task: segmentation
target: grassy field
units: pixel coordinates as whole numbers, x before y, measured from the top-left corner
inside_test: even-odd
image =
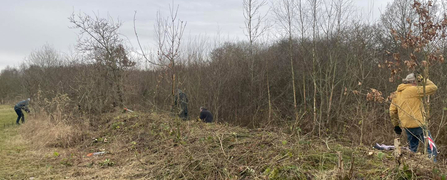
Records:
[[[21,153],[25,152],[26,147],[24,142],[18,132],[18,126],[15,125],[15,120],[17,116],[12,107],[7,105],[1,105],[0,108],[0,160],[0,179],[17,179],[24,178],[24,173],[20,173],[20,170],[27,164],[26,160],[22,159],[23,155]]]
[[[17,117],[17,116],[13,108],[13,105],[0,105],[0,129],[2,130],[6,127],[4,126],[9,126],[14,125],[15,121]]]
[[[39,152],[34,151],[27,141],[20,135],[20,127],[14,124],[17,116],[11,105],[0,105],[0,179],[28,179],[44,174],[50,170],[52,166],[47,166],[44,161],[39,161]],[[32,120],[32,117],[30,117],[26,114],[25,116],[27,121]]]

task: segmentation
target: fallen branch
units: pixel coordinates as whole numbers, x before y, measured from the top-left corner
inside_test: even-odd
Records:
[[[219,140],[221,149],[225,157],[228,157],[225,152],[223,148],[223,142],[222,144],[223,135],[222,133],[221,135],[222,137],[219,137],[216,133],[216,136],[218,139]]]
[[[353,171],[354,173],[354,161],[355,163],[354,159],[355,161],[354,151],[351,156],[351,167],[350,168],[349,175],[348,179],[353,179],[354,178],[353,173],[354,175]]]
[[[343,160],[342,153],[339,151],[337,151],[338,157],[338,166],[339,176],[342,177],[343,177],[344,173]]]

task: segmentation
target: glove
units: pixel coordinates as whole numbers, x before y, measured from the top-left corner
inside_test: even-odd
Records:
[[[400,135],[402,133],[402,129],[398,126],[396,126],[395,125],[394,130],[397,135]]]
[[[419,74],[416,76],[417,83],[418,81],[419,83],[423,81],[423,76]]]

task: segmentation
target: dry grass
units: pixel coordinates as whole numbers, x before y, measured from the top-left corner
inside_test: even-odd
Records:
[[[2,105],[0,108],[0,123],[9,125],[14,123],[14,126],[9,126],[0,128],[0,168],[0,179],[26,179],[30,177],[43,176],[46,174],[52,174],[53,177],[60,177],[57,173],[53,172],[51,166],[47,166],[45,162],[41,161],[42,153],[41,151],[36,151],[31,148],[28,141],[27,136],[23,136],[19,134],[19,127],[15,125],[15,121],[17,117],[12,107],[14,106],[8,106]],[[27,123],[31,118],[27,114],[26,116]]]
[[[39,149],[47,147],[60,147],[65,148],[75,146],[79,142],[83,141],[85,137],[82,127],[87,127],[86,125],[82,125],[74,126],[67,123],[63,121],[54,120],[50,120],[49,116],[34,116],[33,119],[24,124],[20,130],[21,134],[28,138],[29,141],[32,146]]]
[[[279,129],[249,129],[223,124],[205,124],[200,122],[176,120],[167,114],[124,113],[115,113],[91,120],[84,120],[84,125],[74,127],[67,122],[55,122],[43,117],[36,117],[18,129],[14,127],[2,131],[2,135],[6,140],[0,141],[0,146],[10,148],[1,152],[1,158],[6,159],[2,165],[9,164],[10,168],[0,172],[1,177],[8,179],[22,179],[32,177],[43,179],[91,179],[95,178],[104,179],[338,179],[342,177],[349,178],[377,179],[422,178],[440,178],[447,168],[441,165],[434,165],[423,157],[407,157],[406,165],[396,169],[396,165],[390,153],[375,151],[366,147],[352,147],[350,142],[338,142],[333,139],[313,139],[293,137]],[[342,155],[345,169],[341,172],[337,165],[339,158],[337,151]],[[88,152],[106,151],[106,155],[87,157]],[[373,152],[372,156],[367,154]]]

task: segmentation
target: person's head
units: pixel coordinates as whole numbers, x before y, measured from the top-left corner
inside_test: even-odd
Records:
[[[200,107],[200,111],[206,110],[206,108],[202,106]]]
[[[405,79],[402,80],[404,84],[416,84],[416,78],[414,73],[411,73],[407,75]]]

